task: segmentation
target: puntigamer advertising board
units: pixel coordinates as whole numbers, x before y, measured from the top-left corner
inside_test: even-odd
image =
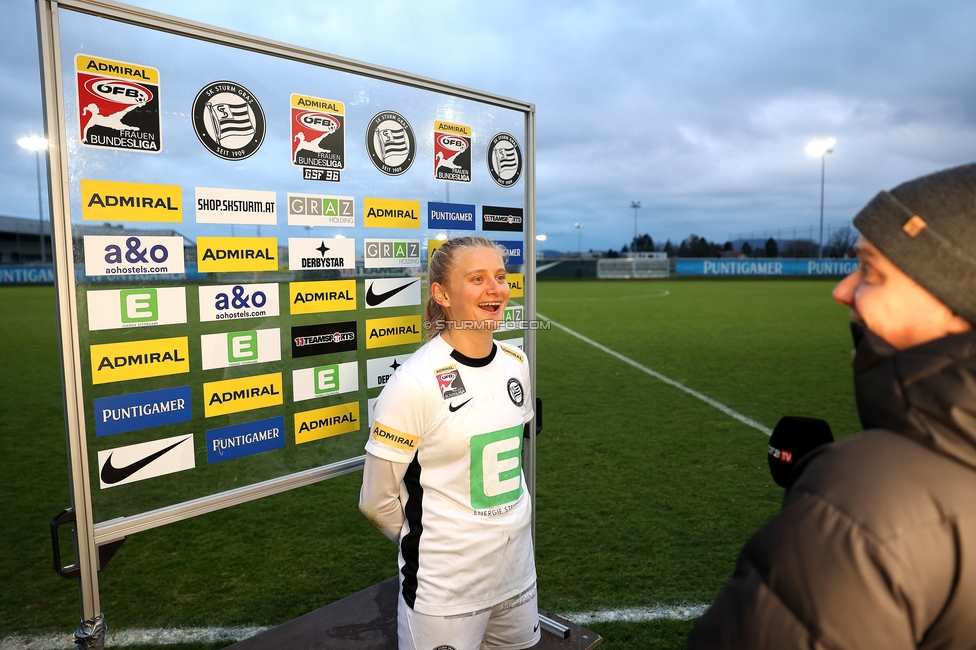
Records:
[[[60,298],[73,498],[97,545],[150,527],[360,469],[374,401],[392,375],[424,341],[427,261],[435,247],[450,237],[479,234],[507,249],[512,301],[505,320],[516,322],[533,317],[533,105],[311,52],[283,52],[282,46],[209,28],[181,28],[178,20],[158,30],[158,15],[122,6],[110,17],[80,0],[74,8],[45,3],[52,15],[45,38],[57,61],[44,60],[49,133],[64,135],[51,154],[57,261],[55,278]],[[507,326],[496,337],[531,349],[533,332]]]

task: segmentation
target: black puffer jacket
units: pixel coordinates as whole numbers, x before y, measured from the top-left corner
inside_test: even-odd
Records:
[[[867,431],[819,450],[794,470],[800,473],[786,495],[782,511],[747,541],[731,580],[694,628],[687,648],[788,649],[954,650],[976,648],[976,331],[948,337],[899,352],[861,327],[855,326],[855,383],[860,417]]]

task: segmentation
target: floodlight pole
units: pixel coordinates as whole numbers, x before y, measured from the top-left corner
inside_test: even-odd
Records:
[[[631,201],[630,207],[634,210],[634,242],[636,242],[638,235],[638,211],[641,207],[641,201]]]
[[[828,149],[824,151],[821,157],[822,164],[821,169],[821,186],[820,209],[820,222],[819,227],[820,229],[819,236],[818,259],[823,259],[823,225],[824,203],[825,166],[825,160],[826,156],[831,150]]]
[[[582,259],[581,244],[581,232],[584,227],[582,223],[577,222],[573,225],[578,231],[578,254],[580,259]]]

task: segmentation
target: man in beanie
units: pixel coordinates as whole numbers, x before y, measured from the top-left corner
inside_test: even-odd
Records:
[[[741,553],[733,576],[691,633],[688,648],[787,649],[959,649],[976,647],[976,334],[971,323],[976,323],[976,163],[919,178],[877,195],[853,220],[862,236],[857,246],[861,267],[839,283],[832,294],[837,302],[850,307],[855,344],[854,374],[858,411],[866,431],[812,453],[795,467],[781,512],[749,539]]]

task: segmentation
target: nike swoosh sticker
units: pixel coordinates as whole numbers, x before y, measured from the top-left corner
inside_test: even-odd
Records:
[[[142,459],[121,468],[113,467],[112,460],[112,455],[110,455],[103,466],[101,473],[101,479],[105,484],[112,485],[121,482],[159,458],[179,445],[192,438],[187,437]]]
[[[371,307],[376,307],[418,281],[420,280],[414,280],[414,281],[395,288],[389,291],[383,293],[377,294],[374,293],[372,283],[369,287],[365,297],[367,305]]]
[[[457,411],[464,406],[474,398],[472,397],[467,400],[459,405],[456,406],[452,404],[449,405],[449,411],[453,413]]]

